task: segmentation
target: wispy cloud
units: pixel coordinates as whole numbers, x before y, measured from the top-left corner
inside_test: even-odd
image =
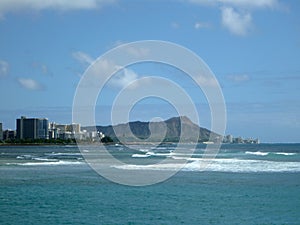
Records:
[[[194,26],[195,29],[209,28],[211,25],[209,23],[205,22],[196,22]]]
[[[103,76],[103,74],[111,74],[117,71],[119,71],[114,75],[113,75],[111,79],[108,83],[111,87],[123,88],[127,86],[132,82],[138,78],[138,74],[136,74],[133,70],[125,68],[122,67],[111,61],[107,60],[101,60],[95,62],[88,72],[90,76],[89,80],[90,80],[89,84],[92,85],[98,78],[99,77]],[[80,51],[72,53],[72,57],[75,59],[80,63],[85,65],[89,65],[93,63],[94,59],[88,54],[84,52]],[[128,53],[136,56],[140,56],[148,53],[146,49],[129,47],[125,49]]]
[[[116,88],[122,88],[126,87],[134,81],[139,78],[138,74],[132,70],[127,68],[124,68],[116,63],[110,60],[99,60],[101,61],[96,61],[90,69],[89,74],[91,75],[89,85],[93,85],[94,80],[93,79],[97,80],[101,76],[104,74],[110,74],[114,73],[118,71],[117,73],[113,75],[111,79],[108,83],[109,86]],[[144,47],[140,47],[124,46],[124,50],[127,54],[137,58],[146,56],[150,50]],[[77,51],[72,53],[72,57],[81,64],[86,65],[91,65],[94,61],[93,57],[86,53],[81,51]],[[126,44],[126,42],[118,41],[116,43],[117,46],[122,44]],[[139,84],[137,82],[136,85],[130,87],[135,88]]]
[[[121,45],[126,45],[124,46],[123,46],[123,50],[128,54],[135,57],[143,57],[148,55],[150,51],[150,49],[143,47],[136,47],[138,46],[133,47],[129,45],[126,46],[129,42],[120,40],[116,40],[112,45],[112,49],[113,48],[117,47]]]
[[[212,6],[220,6],[229,5],[237,7],[252,8],[274,8],[280,5],[278,0],[188,0],[186,1],[192,3],[196,4]]]
[[[3,77],[7,76],[9,69],[9,63],[3,60],[0,60],[0,78]]]
[[[86,64],[84,65],[88,64],[88,65],[92,63],[94,60],[90,55],[81,51],[76,51],[78,52],[73,52],[72,55],[73,58],[82,64]]]
[[[117,47],[117,46],[127,43],[121,40],[118,40],[116,41],[112,44],[113,47]]]
[[[201,86],[202,87],[218,87],[218,83],[217,80],[209,76],[206,76],[201,75],[197,76],[196,80]]]
[[[95,77],[102,76],[104,74],[110,74],[115,72],[122,68],[121,67],[117,65],[113,62],[109,60],[102,59],[94,63],[92,67],[91,66],[89,71],[88,71],[91,76],[91,77]]]
[[[44,88],[44,86],[37,81],[33,79],[27,78],[17,78],[17,82],[21,85],[20,86],[28,90],[32,91],[43,90]]]
[[[245,74],[240,74],[242,75],[228,75],[227,78],[228,80],[239,83],[241,82],[245,82],[250,80],[250,77],[249,76]]]
[[[103,74],[111,74],[113,75],[110,80],[107,84],[111,87],[116,88],[125,88],[139,77],[137,73],[136,74],[133,70],[126,68],[124,68],[118,65],[111,61],[105,60],[100,60],[95,63],[90,69],[89,74],[91,78],[92,79],[99,80],[97,79],[99,76],[103,76]],[[116,74],[112,73],[116,72]]]
[[[240,13],[230,7],[224,7],[221,9],[222,13],[222,25],[230,31],[230,32],[234,34],[243,36],[247,34],[250,30],[252,26],[252,18],[250,13]]]
[[[131,84],[133,82],[138,79],[138,74],[136,74],[133,70],[127,69],[125,67],[121,73],[117,75],[112,78],[111,83],[112,85],[120,88],[124,88]],[[132,87],[134,87],[133,85]]]
[[[37,0],[1,0],[0,3],[0,15],[3,15],[8,12],[25,11],[32,10],[37,11],[44,10],[48,9],[53,10],[67,11],[72,10],[88,10],[100,8],[104,6],[105,5],[110,4],[115,2],[115,0],[77,0],[73,1],[67,0],[45,0],[41,1]]]
[[[239,7],[245,7],[250,8],[248,7],[255,8],[273,8],[278,6],[279,4],[278,0],[218,0],[218,2],[225,4],[233,5]]]
[[[51,70],[49,69],[47,65],[39,62],[34,61],[36,62],[32,62],[31,66],[34,70],[40,74],[45,75],[51,75],[49,76],[53,75]]]
[[[147,55],[148,55],[150,50],[147,48],[141,47],[137,47],[127,46],[129,47],[125,47],[125,49],[127,52],[129,54],[136,57],[143,57]]]
[[[177,29],[180,28],[180,24],[176,22],[172,22],[171,25],[171,26],[173,29]]]
[[[269,8],[273,9],[282,7],[282,4],[279,3],[279,0],[187,0],[188,3],[196,4],[204,6],[207,6],[219,8],[221,11],[221,22],[224,27],[230,32],[235,35],[244,36],[250,33],[252,27],[254,26],[252,22],[252,11],[259,9],[265,9]],[[196,23],[194,28],[198,29],[203,27],[203,24],[198,24]]]

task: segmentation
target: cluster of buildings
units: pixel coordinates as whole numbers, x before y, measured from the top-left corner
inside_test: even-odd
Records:
[[[255,139],[251,138],[245,138],[245,139],[241,137],[234,137],[231,135],[226,135],[228,136],[224,136],[223,141],[223,143],[229,143],[246,144],[259,144],[260,142],[258,138]]]
[[[17,140],[47,140],[45,139],[54,140],[58,139],[63,140],[75,139],[78,141],[89,141],[93,142],[100,139],[104,138],[106,136],[104,134],[98,131],[92,131],[82,130],[80,124],[73,123],[71,124],[58,124],[54,122],[49,122],[47,118],[27,118],[23,116],[20,118],[16,119],[16,130],[3,130],[3,126],[0,122],[0,141]],[[223,143],[253,144],[258,144],[260,143],[259,139],[235,137],[231,135],[226,135],[223,139]]]
[[[73,123],[71,124],[57,124],[53,122],[49,122],[47,118],[27,118],[23,116],[20,118],[16,119],[16,130],[3,130],[2,122],[0,125],[0,140],[22,140],[55,139],[60,139],[64,140],[73,139],[85,141],[93,141],[101,139],[105,137],[103,133],[94,131],[81,130],[81,125]]]

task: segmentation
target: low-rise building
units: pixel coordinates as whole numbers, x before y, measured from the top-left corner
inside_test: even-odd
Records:
[[[4,130],[3,133],[3,140],[5,141],[12,140],[16,139],[16,131],[14,130]]]
[[[81,131],[81,126],[82,125],[73,123],[71,124],[57,124],[53,122],[49,124],[49,137],[52,139],[61,139],[65,140],[69,139],[86,140],[89,138],[89,134],[87,132]]]
[[[224,138],[223,142],[226,143],[232,143],[233,141],[233,136],[231,135],[226,135]]]
[[[0,123],[0,141],[4,140],[3,139],[3,130],[2,123]]]

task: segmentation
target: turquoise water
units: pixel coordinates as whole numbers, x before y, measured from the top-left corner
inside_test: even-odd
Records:
[[[110,150],[115,156],[132,163],[140,161],[145,162],[165,157],[189,157],[189,162],[183,170],[164,182],[146,187],[135,187],[125,186],[113,183],[101,177],[86,164],[75,146],[0,147],[0,224],[300,224],[300,149],[300,145],[295,144],[271,145],[224,145],[213,164],[204,171],[197,171],[197,163],[203,152],[203,146],[199,145],[193,156],[176,155],[172,154],[173,145],[167,145],[154,149],[150,146],[133,146],[136,150],[128,149],[122,146],[109,146]]]

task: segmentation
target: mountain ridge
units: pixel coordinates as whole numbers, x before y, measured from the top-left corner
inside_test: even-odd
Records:
[[[146,122],[138,121],[134,121],[115,125],[101,126],[97,125],[96,130],[103,133],[103,134],[112,138],[116,142],[177,142],[181,141],[186,142],[205,142],[210,141],[217,142],[222,140],[222,136],[207,129],[199,126],[193,123],[188,117],[184,116],[180,116],[178,117],[173,117],[163,121]],[[83,128],[89,131],[95,130],[95,127],[88,126]]]

